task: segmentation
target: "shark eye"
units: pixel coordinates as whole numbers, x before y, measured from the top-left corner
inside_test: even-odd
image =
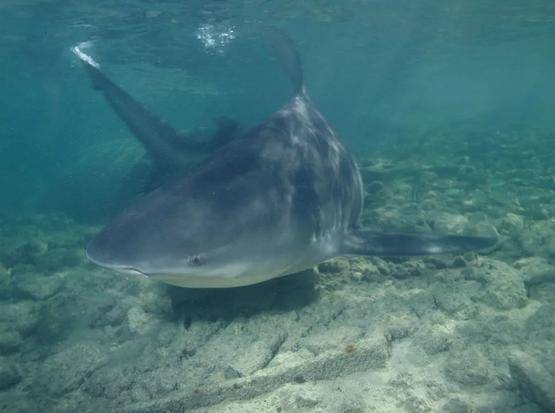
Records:
[[[193,266],[198,266],[202,264],[202,261],[200,256],[198,255],[193,255],[188,257],[188,263]]]

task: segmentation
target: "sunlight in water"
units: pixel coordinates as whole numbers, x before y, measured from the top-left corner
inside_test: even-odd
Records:
[[[217,51],[218,53],[222,53],[225,46],[235,39],[235,31],[234,27],[217,27],[216,25],[205,23],[200,26],[195,32],[196,38],[201,41],[205,49]]]
[[[100,68],[100,67],[99,63],[94,60],[91,56],[83,52],[82,48],[83,49],[87,48],[91,46],[91,42],[83,42],[78,44],[78,45],[71,48],[72,52],[78,57],[82,60],[96,68]]]

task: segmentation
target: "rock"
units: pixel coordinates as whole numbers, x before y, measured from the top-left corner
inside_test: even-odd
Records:
[[[285,363],[263,369],[250,376],[207,383],[205,377],[200,377],[198,384],[165,396],[151,390],[144,394],[132,394],[141,403],[135,403],[125,411],[134,412],[198,411],[203,412],[240,412],[277,411],[263,401],[263,409],[259,403],[257,408],[249,409],[242,402],[237,410],[228,410],[221,404],[231,400],[251,400],[255,397],[279,389],[275,406],[278,410],[302,413],[307,412],[310,408],[305,406],[317,403],[313,408],[317,411],[352,413],[362,413],[370,411],[362,398],[362,393],[355,394],[347,387],[343,387],[337,384],[324,390],[320,385],[312,382],[323,380],[324,386],[333,379],[385,366],[390,354],[389,345],[383,336],[361,339],[355,351],[348,353],[344,351],[332,351],[294,363]],[[141,391],[145,386],[145,382],[159,376],[160,371],[153,371],[152,375],[147,372],[136,379],[141,381],[132,388]],[[184,375],[183,371],[176,371],[175,379],[183,380]],[[321,407],[319,394],[326,398]],[[310,389],[312,385],[317,392],[314,396]],[[288,410],[281,409],[280,402],[285,406]],[[222,353],[221,345],[218,352]]]
[[[424,262],[418,261],[408,261],[401,264],[395,266],[393,270],[391,270],[391,275],[398,279],[404,279],[421,275],[426,271],[426,267]]]
[[[531,286],[551,282],[555,283],[555,266],[551,265],[547,259],[539,257],[531,257],[518,260],[513,265],[515,268],[519,269],[527,286]]]
[[[540,306],[532,316],[530,316],[526,322],[526,327],[530,337],[536,340],[542,340],[555,341],[555,303],[547,303]]]
[[[459,268],[466,267],[468,264],[464,258],[465,257],[460,256],[456,256],[451,265],[454,268]]]
[[[14,352],[18,350],[22,342],[22,338],[20,333],[9,327],[5,325],[0,325],[0,353],[5,354]]]
[[[464,232],[468,228],[469,224],[469,220],[466,216],[458,214],[453,214],[445,212],[441,212],[439,213],[435,213],[430,219],[431,222],[433,222],[433,227],[434,231],[441,233],[460,234]]]
[[[385,187],[383,183],[380,181],[371,181],[365,188],[367,192],[374,195],[383,191],[384,191]]]
[[[152,328],[154,324],[155,320],[153,315],[144,311],[141,307],[132,307],[127,313],[127,320],[129,328],[131,332],[143,335],[149,332]]]
[[[0,358],[0,391],[7,389],[14,386],[20,382],[22,378],[18,370],[15,365],[8,362]]]
[[[473,410],[467,404],[459,399],[455,398],[451,399],[449,399],[443,406],[441,410],[442,412],[447,413],[469,413]]]
[[[64,284],[64,277],[60,274],[55,274],[51,276],[42,276],[35,274],[28,273],[24,275],[21,273],[15,281],[15,287],[17,291],[25,296],[30,297],[36,300],[44,300],[50,298],[61,290]]]
[[[96,328],[108,326],[117,327],[126,321],[127,317],[125,302],[122,300],[116,300],[115,297],[108,295],[99,296],[92,309],[90,308],[88,320],[88,325],[92,328]]]
[[[437,310],[438,302],[436,297],[432,291],[423,289],[411,292],[404,300],[406,304],[407,308],[414,312],[417,317],[419,318],[423,317],[429,313]]]
[[[449,267],[452,263],[450,262],[450,258],[439,256],[429,256],[423,258],[423,262],[429,267],[435,269],[444,269]]]
[[[19,263],[35,264],[40,258],[48,249],[47,243],[42,240],[38,239],[33,239],[21,245],[14,250],[10,255],[8,265],[12,267]]]
[[[478,307],[472,298],[474,291],[478,288],[469,282],[460,282],[451,286],[444,283],[434,286],[434,290],[433,299],[439,309],[456,319],[465,320],[474,319],[478,313]]]
[[[520,242],[523,249],[529,254],[535,256],[543,256],[549,258],[553,258],[555,246],[555,220],[552,219],[548,220],[532,221],[521,234]]]
[[[404,399],[402,403],[403,407],[406,409],[405,411],[413,413],[428,413],[432,411],[431,406],[432,406],[431,401],[424,397],[417,395],[412,392],[408,392],[408,393],[404,395]],[[365,411],[360,411],[362,413]]]
[[[276,370],[286,370],[283,374],[293,376],[301,376],[306,380],[319,380],[331,378],[359,371],[383,367],[389,358],[391,350],[390,343],[384,336],[374,332],[375,335],[371,337],[365,337],[349,346],[340,349],[327,351],[315,357],[312,361],[303,363],[297,366],[292,365],[288,366],[278,366]]]
[[[415,336],[415,343],[419,345],[428,355],[434,355],[438,353],[448,351],[453,343],[453,334],[451,330],[445,326],[441,325],[434,325],[432,326],[426,326],[420,329]]]
[[[509,366],[511,374],[520,386],[527,397],[538,404],[547,412],[555,412],[555,377],[547,371],[539,360],[519,350],[514,350],[509,357]]]
[[[37,266],[42,270],[49,272],[58,271],[61,269],[79,266],[83,262],[84,258],[82,249],[58,247],[50,250],[39,258],[37,261]]]
[[[7,325],[12,329],[18,332],[23,336],[26,336],[32,333],[35,329],[40,320],[40,314],[38,310],[37,304],[29,300],[22,301],[12,304],[0,304],[0,324],[3,323]]]
[[[237,360],[233,361],[230,366],[233,371],[238,372],[240,376],[246,376],[266,367],[271,360],[272,360],[287,337],[287,334],[283,332],[279,332],[274,335],[255,342],[244,350],[243,354],[240,355]]]
[[[376,411],[373,409],[368,407],[366,403],[362,400],[358,399],[352,399],[349,395],[345,395],[345,400],[341,401],[329,411],[340,413],[365,413],[371,411]]]
[[[372,411],[363,400],[363,395],[345,391],[339,386],[334,386],[333,388],[310,383],[299,385],[286,385],[279,391],[277,397],[277,411],[283,413],[290,412],[294,413],[317,412],[344,413],[362,413]],[[276,410],[267,408],[262,410],[260,404],[257,409],[249,410],[253,412],[266,411],[276,411]]]
[[[386,334],[389,339],[393,341],[402,339],[411,335],[418,329],[419,321],[418,317],[412,313],[404,313],[400,314],[392,314],[386,316]]]
[[[491,380],[491,369],[488,361],[478,352],[472,349],[468,349],[451,354],[447,360],[445,366],[445,373],[449,379],[463,385],[472,386],[484,385]]]
[[[94,370],[86,379],[80,388],[82,391],[95,398],[101,397],[110,400],[115,400],[129,391],[140,379],[141,373],[141,369],[134,368],[125,368],[121,363],[108,363]],[[115,351],[119,356],[128,357],[138,357],[138,353],[133,350],[122,346],[121,350]]]
[[[489,306],[499,310],[506,310],[523,307],[528,302],[527,290],[524,284],[524,279],[520,272],[516,270],[512,267],[500,261],[489,259],[485,259],[480,266],[467,268],[463,271],[464,279],[478,281],[484,286],[482,293],[476,298],[480,301]]]
[[[508,212],[505,216],[501,221],[498,226],[500,233],[506,235],[517,236],[521,233],[524,228],[524,218],[520,215]]]
[[[301,345],[308,349],[313,354],[317,355],[325,351],[332,349],[342,349],[346,346],[355,342],[362,337],[363,333],[361,329],[357,327],[343,326],[332,329],[327,329],[314,334],[312,334],[303,340]]]
[[[357,281],[376,281],[381,279],[381,274],[382,274],[377,265],[366,257],[354,257],[350,259],[350,271],[351,279]]]
[[[322,394],[314,387],[305,386],[302,388],[297,388],[293,386],[287,386],[282,391],[280,395],[279,406],[282,412],[306,411],[307,409],[311,409],[317,406],[322,400]]]
[[[43,362],[35,379],[34,385],[38,392],[45,391],[51,397],[58,397],[77,389],[92,373],[106,363],[107,358],[102,348],[92,344],[77,344],[62,351],[50,357]]]
[[[338,274],[349,269],[350,267],[348,259],[341,257],[335,258],[324,262],[318,265],[319,272],[325,273]]]

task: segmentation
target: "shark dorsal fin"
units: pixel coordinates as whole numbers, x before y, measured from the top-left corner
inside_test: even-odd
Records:
[[[284,32],[276,28],[272,28],[267,31],[266,37],[275,56],[282,66],[290,80],[294,88],[295,95],[303,94],[305,93],[302,62],[296,46],[290,37]]]

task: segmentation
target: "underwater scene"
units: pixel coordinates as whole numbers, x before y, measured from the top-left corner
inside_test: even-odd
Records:
[[[547,0],[229,0],[153,1],[1,0],[0,13],[0,412],[191,412],[195,413],[292,412],[356,413],[373,412],[555,412],[555,3]]]

